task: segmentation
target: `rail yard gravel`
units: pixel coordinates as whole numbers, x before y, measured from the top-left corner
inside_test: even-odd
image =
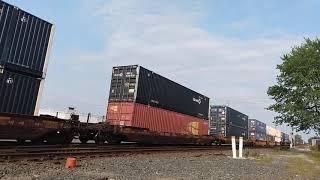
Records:
[[[255,159],[233,159],[229,157],[230,152],[226,152],[222,155],[217,155],[216,152],[204,151],[200,152],[170,153],[141,154],[129,155],[123,155],[115,157],[90,157],[78,158],[77,167],[72,170],[64,169],[65,160],[63,159],[44,161],[6,161],[0,162],[0,179],[79,179],[293,179],[290,175],[285,173],[282,169],[282,165],[280,161],[269,164],[258,163]],[[261,154],[271,150],[257,150]]]

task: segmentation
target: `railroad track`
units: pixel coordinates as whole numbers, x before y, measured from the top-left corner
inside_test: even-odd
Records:
[[[167,152],[175,152],[198,151],[213,151],[217,154],[221,154],[222,151],[229,150],[231,146],[150,146],[128,145],[107,145],[103,146],[83,145],[59,146],[45,146],[27,146],[5,147],[0,147],[0,159],[4,160],[21,159],[52,159],[70,156],[78,157],[80,156],[84,157],[89,156],[109,156],[123,154],[135,154]]]

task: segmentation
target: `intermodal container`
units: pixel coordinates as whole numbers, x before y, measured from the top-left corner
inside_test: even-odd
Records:
[[[30,115],[34,115],[36,107],[39,102],[39,88],[42,82],[41,78],[36,78],[9,71],[10,70],[2,69],[0,67],[0,112],[7,113],[25,114]]]
[[[109,102],[107,110],[107,120],[110,124],[124,126],[129,126],[143,128],[147,128],[153,131],[159,132],[163,132],[174,133],[184,135],[208,135],[208,121],[203,119],[180,113],[146,105],[132,102]]]
[[[214,106],[210,106],[210,117],[209,121],[210,125],[209,131],[211,135],[219,135],[227,137],[233,136],[248,138],[248,116],[227,106],[222,106],[212,105]]]
[[[266,126],[266,133],[268,136],[272,136],[274,141],[277,142],[281,142],[281,131],[269,126]]]
[[[0,1],[0,65],[14,71],[18,71],[22,73],[27,73],[31,76],[41,77],[45,76],[48,57],[52,39],[53,29],[54,29],[52,24],[41,19],[33,15],[5,2]]]
[[[289,135],[285,133],[281,132],[281,142],[289,142]]]
[[[266,124],[262,122],[255,119],[249,119],[249,138],[252,139],[265,141],[266,139]]]
[[[131,65],[129,66],[123,66],[113,67],[109,98],[109,102],[134,102],[150,106],[164,109],[192,116],[203,119],[208,119],[209,102],[209,98],[166,78],[154,72],[137,65]]]

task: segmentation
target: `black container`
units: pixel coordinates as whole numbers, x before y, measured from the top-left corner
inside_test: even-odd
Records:
[[[227,106],[210,106],[210,116],[209,131],[210,135],[219,135],[227,137],[233,136],[240,137],[244,137],[244,139],[248,139],[248,116]]]
[[[249,137],[250,139],[261,140],[265,141],[266,139],[266,124],[262,122],[255,119],[249,119]]]
[[[135,102],[148,105],[181,113],[204,119],[208,119],[209,102],[209,98],[185,87],[168,79],[142,67],[137,65],[133,65],[129,66],[124,66],[114,67],[113,70],[111,83],[109,97],[109,102]]]
[[[24,114],[33,115],[35,111],[36,104],[37,104],[39,88],[40,87],[41,79],[27,76],[20,74],[4,69],[0,69],[0,112]]]
[[[52,33],[53,25],[35,16],[7,3],[0,1],[0,65],[8,69],[18,72],[29,74],[36,77],[41,77],[46,69],[45,67],[47,58],[48,50],[50,46],[50,41]]]

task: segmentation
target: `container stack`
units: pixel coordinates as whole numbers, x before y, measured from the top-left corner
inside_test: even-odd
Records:
[[[109,95],[109,101],[107,111],[107,121],[113,125],[130,126],[143,128],[147,128],[153,131],[193,135],[208,135],[208,121],[209,98],[201,94],[187,88],[140,66],[136,65],[131,65],[129,66],[122,66],[114,67],[112,71],[112,77]]]
[[[276,129],[269,126],[266,126],[267,141],[270,141],[281,142],[281,131]]]
[[[266,124],[262,122],[255,119],[250,119],[249,122],[249,138],[253,140],[258,140],[265,141],[266,139]]]
[[[0,112],[26,114],[33,115],[37,115],[39,107],[39,103],[44,80],[46,75],[49,53],[51,45],[53,30],[53,25],[10,4],[0,1]]]
[[[239,137],[243,137],[244,139],[248,139],[248,116],[227,106],[213,105],[214,106],[210,106],[210,129],[209,131],[210,135],[215,135],[227,137],[234,136]]]

